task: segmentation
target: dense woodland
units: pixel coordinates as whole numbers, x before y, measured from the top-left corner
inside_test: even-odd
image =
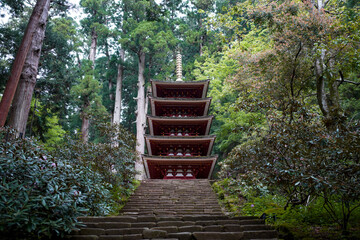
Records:
[[[98,215],[116,213],[136,185],[134,168],[137,152],[144,153],[143,135],[146,131],[147,98],[150,80],[172,81],[176,79],[175,66],[177,50],[182,53],[184,81],[211,80],[208,96],[212,98],[210,113],[215,116],[212,133],[217,135],[214,153],[219,155],[214,187],[225,207],[234,214],[266,216],[268,222],[275,225],[286,239],[315,238],[319,239],[360,238],[360,3],[356,0],[250,0],[81,0],[78,7],[65,0],[0,0],[2,12],[0,28],[0,113],[4,114],[6,90],[15,92],[5,124],[1,129],[0,176],[0,232],[18,232],[19,237],[46,237],[64,234],[76,225],[76,217],[82,215]],[[80,21],[74,19],[70,10],[77,7],[82,13]],[[17,71],[19,77],[17,88],[7,86],[9,79],[15,78]],[[26,50],[22,65],[16,59],[25,45]],[[31,39],[24,45],[22,40],[30,30]],[[29,29],[34,13],[38,13],[37,20]]]

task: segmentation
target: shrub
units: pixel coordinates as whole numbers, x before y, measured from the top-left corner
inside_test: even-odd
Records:
[[[135,149],[135,140],[134,136],[120,125],[113,125],[105,121],[99,121],[95,124],[97,133],[100,137],[96,140],[102,143],[83,143],[82,141],[72,139],[68,136],[65,140],[62,145],[59,146],[51,153],[59,159],[69,159],[76,164],[92,169],[92,171],[99,173],[104,181],[109,184],[111,184],[110,190],[112,198],[111,213],[116,214],[124,205],[130,195],[136,189],[136,182],[134,181],[135,173],[134,167],[136,158]]]
[[[57,147],[53,153],[53,155],[61,159],[71,159],[78,164],[88,167],[101,174],[105,181],[111,184],[123,186],[124,190],[131,188],[135,173],[134,165],[136,160],[135,147],[136,142],[134,136],[120,125],[112,125],[109,123],[105,123],[100,121],[97,125],[98,134],[102,136],[101,143],[84,143],[79,140],[74,140],[69,137],[67,137],[63,144]]]
[[[359,207],[360,193],[360,151],[360,132],[355,129],[349,129],[344,126],[333,131],[327,129],[317,115],[302,110],[294,114],[294,120],[289,122],[275,114],[269,116],[269,131],[258,135],[250,145],[246,143],[235,148],[230,156],[223,165],[223,175],[231,174],[234,178],[241,176],[242,180],[247,181],[248,185],[254,184],[254,180],[259,181],[274,193],[279,193],[287,199],[285,207],[306,204],[310,196],[316,196],[324,199],[324,206],[333,221],[346,231],[351,214]],[[334,211],[337,203],[341,204],[340,212]]]
[[[76,226],[77,222],[76,217],[83,215],[99,215],[106,214],[109,210],[110,199],[109,186],[103,183],[103,178],[98,174],[83,166],[79,166],[64,158],[58,159],[51,156],[44,150],[40,147],[36,141],[29,139],[18,139],[10,138],[11,134],[9,130],[2,128],[0,132],[0,230],[3,236],[9,234],[14,238],[19,237],[29,239],[35,239],[57,235],[62,236]]]

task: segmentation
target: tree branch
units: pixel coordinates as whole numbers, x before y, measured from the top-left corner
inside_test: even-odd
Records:
[[[337,79],[336,81],[340,82],[339,83],[340,86],[342,83],[348,83],[353,84],[358,86],[359,84],[360,86],[360,82],[356,82],[342,79]]]

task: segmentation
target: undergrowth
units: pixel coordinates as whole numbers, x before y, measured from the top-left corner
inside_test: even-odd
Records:
[[[326,240],[349,239],[360,239],[360,210],[358,209],[354,212],[350,220],[350,232],[348,236],[344,237],[339,227],[332,222],[328,214],[324,208],[324,200],[319,197],[313,197],[309,198],[307,204],[303,205],[285,208],[286,202],[285,198],[271,192],[260,184],[256,186],[250,186],[238,179],[225,178],[216,182],[212,185],[214,190],[218,196],[219,202],[228,213],[234,216],[255,216],[267,219],[266,223],[274,226],[279,233],[279,238],[288,240],[295,239],[322,239]],[[335,208],[342,208],[338,204]]]

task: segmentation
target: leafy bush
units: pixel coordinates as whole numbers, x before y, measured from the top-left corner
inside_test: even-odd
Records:
[[[254,184],[255,179],[265,185],[274,193],[279,193],[287,199],[287,206],[303,205],[313,196],[321,197],[324,201],[324,206],[332,220],[338,224],[344,230],[348,229],[348,222],[353,211],[359,207],[360,193],[360,162],[360,132],[355,129],[339,128],[334,131],[327,130],[318,116],[302,110],[294,114],[294,120],[290,123],[275,114],[269,116],[270,131],[260,133],[251,144],[243,144],[234,149],[231,156],[223,164],[222,175],[240,176],[242,180],[247,181],[248,185]],[[334,210],[337,203],[341,203],[344,207],[339,212]]]
[[[76,217],[83,215],[100,215],[108,213],[110,204],[110,192],[106,189],[110,186],[103,183],[103,178],[98,174],[83,166],[79,166],[66,159],[58,159],[54,158],[41,148],[36,141],[25,139],[19,139],[11,138],[11,132],[6,129],[2,128],[0,132],[0,176],[1,180],[0,187],[0,230],[2,236],[6,235],[11,233],[12,238],[18,237],[27,238],[40,238],[45,236],[62,235],[75,227],[77,222]]]
[[[111,184],[110,190],[112,198],[111,213],[116,214],[116,212],[122,208],[130,195],[135,189],[138,184],[134,181],[135,173],[134,164],[136,159],[135,148],[135,144],[136,144],[134,136],[120,125],[112,125],[106,121],[101,121],[101,120],[96,123],[96,132],[101,137],[97,140],[102,142],[100,143],[84,143],[79,140],[75,140],[68,137],[66,139],[61,146],[59,146],[51,153],[59,159],[71,159],[74,163],[91,169],[101,175],[103,180],[109,184]]]
[[[111,184],[117,184],[127,189],[131,188],[135,173],[134,164],[136,159],[135,148],[136,142],[134,136],[120,125],[112,125],[108,123],[100,121],[97,125],[97,129],[98,133],[101,137],[101,143],[84,143],[79,140],[74,140],[69,137],[66,140],[62,145],[57,147],[53,153],[54,156],[63,159],[71,159],[78,164],[89,167],[102,175],[105,181]]]

